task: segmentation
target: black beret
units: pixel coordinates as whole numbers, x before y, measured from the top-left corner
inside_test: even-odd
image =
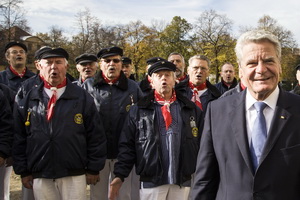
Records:
[[[298,70],[300,70],[300,64],[298,64],[295,68],[296,72]]]
[[[153,57],[146,60],[147,65],[150,65],[154,63],[162,60],[167,61],[167,60],[160,57]]]
[[[132,60],[128,57],[123,56],[122,59],[122,63],[125,64],[132,64]]]
[[[86,63],[97,62],[97,57],[93,54],[84,53],[77,57],[75,59],[76,64],[81,64]]]
[[[104,48],[99,51],[97,55],[98,58],[103,58],[111,56],[118,55],[123,56],[123,50],[121,48],[117,47],[112,47],[108,48]]]
[[[63,48],[50,48],[48,49],[47,49],[40,54],[40,59],[43,59],[57,57],[62,57],[67,59],[68,61],[69,55]]]
[[[40,60],[41,59],[41,55],[45,52],[51,50],[52,48],[48,46],[43,46],[45,47],[42,47],[35,52],[34,59],[36,60]]]
[[[10,47],[14,46],[18,46],[24,49],[26,53],[27,51],[27,46],[24,44],[18,41],[16,42],[9,42],[5,47],[5,53]]]
[[[150,76],[154,73],[162,70],[174,71],[175,73],[176,69],[176,65],[175,65],[172,63],[168,61],[164,60],[162,61],[160,61],[156,62],[149,67],[148,71],[148,75]]]

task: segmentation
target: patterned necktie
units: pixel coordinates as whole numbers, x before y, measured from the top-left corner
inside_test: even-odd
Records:
[[[256,102],[254,105],[255,108],[257,112],[257,117],[254,122],[252,132],[251,147],[251,152],[253,163],[254,169],[256,170],[258,166],[261,156],[264,146],[267,137],[267,133],[266,122],[263,112],[263,111],[267,105],[263,102]]]

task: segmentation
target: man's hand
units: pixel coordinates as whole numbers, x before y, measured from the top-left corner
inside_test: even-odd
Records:
[[[28,189],[32,189],[33,187],[33,178],[30,174],[30,176],[23,177],[22,179],[22,183],[24,187]]]
[[[109,200],[115,200],[117,197],[119,193],[119,191],[121,187],[123,182],[122,181],[120,178],[116,177],[117,178],[114,178],[110,185],[109,198]]]
[[[86,181],[89,186],[91,184],[96,185],[97,183],[98,181],[99,183],[100,179],[99,174],[95,175],[89,174],[87,172],[86,177]]]

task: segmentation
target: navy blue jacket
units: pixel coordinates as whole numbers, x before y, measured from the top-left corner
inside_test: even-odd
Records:
[[[131,171],[134,163],[136,167],[136,172],[140,177],[140,181],[150,182],[157,184],[161,180],[163,172],[162,160],[162,156],[160,144],[159,128],[155,116],[154,95],[152,91],[148,96],[143,97],[138,103],[131,107],[130,111],[123,128],[120,139],[119,148],[120,152],[118,156],[118,161],[115,165],[114,174],[122,179],[127,177]],[[203,120],[203,114],[199,108],[192,102],[181,94],[176,91],[177,100],[179,103],[181,108],[182,126],[181,135],[182,135],[180,147],[180,160],[178,185],[181,185],[185,182],[191,179],[191,176],[194,172],[196,167],[197,157],[202,130]]]
[[[0,157],[5,158],[10,157],[11,155],[11,150],[13,138],[13,126],[12,121],[13,123],[12,114],[11,107],[10,107],[7,99],[4,95],[2,91],[0,89]]]
[[[103,129],[102,121],[97,111],[92,97],[84,90],[68,80],[65,91],[56,102],[52,119],[48,122],[46,118],[46,111],[49,98],[45,93],[43,87],[43,83],[29,91],[25,97],[16,102],[16,106],[14,110],[15,126],[15,133],[13,149],[14,169],[17,174],[23,176],[33,175],[34,178],[45,178],[54,179],[68,176],[81,175],[86,173],[97,174],[104,167],[106,156],[106,141]],[[31,124],[25,125],[27,121]]]
[[[118,152],[118,143],[122,128],[130,107],[136,102],[137,102],[142,95],[141,91],[138,86],[136,82],[126,78],[126,77],[122,71],[119,80],[115,84],[111,85],[106,83],[102,76],[102,71],[99,71],[95,76],[95,77],[87,79],[83,84],[82,87],[88,91],[94,98],[97,109],[101,116],[103,120],[104,128],[107,140],[107,159],[113,159],[117,158]]]
[[[221,94],[218,89],[214,86],[207,80],[206,81],[207,91],[203,93],[200,97],[200,101],[201,101],[204,113],[205,113],[207,106],[209,102],[219,98],[221,95]],[[190,99],[192,98],[193,94],[193,93],[189,86],[189,78],[188,78],[175,85],[175,88],[184,95]]]
[[[26,71],[23,77],[22,78],[16,75],[7,67],[4,71],[0,72],[0,83],[2,83],[6,85],[11,89],[13,90],[13,92],[17,93],[17,92],[23,81],[24,81],[32,76],[36,75],[27,68],[26,67]]]

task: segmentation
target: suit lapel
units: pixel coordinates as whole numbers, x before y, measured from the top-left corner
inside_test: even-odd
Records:
[[[281,91],[279,96],[277,104],[275,109],[274,116],[272,120],[271,125],[269,132],[261,158],[261,163],[264,160],[274,146],[277,140],[280,135],[280,133],[282,133],[285,126],[289,120],[291,116],[291,115],[286,109],[283,102],[287,102],[288,101],[285,97],[284,92]]]
[[[235,135],[236,141],[238,145],[240,151],[245,162],[249,169],[252,173],[254,175],[252,164],[252,161],[250,155],[248,138],[247,133],[247,129],[245,109],[245,97],[246,93],[244,90],[241,95],[238,95],[236,99],[233,101],[232,108],[233,108],[229,115],[230,119],[234,119],[232,120],[231,121],[231,125],[233,132]]]

